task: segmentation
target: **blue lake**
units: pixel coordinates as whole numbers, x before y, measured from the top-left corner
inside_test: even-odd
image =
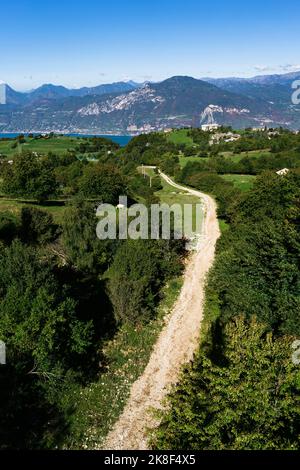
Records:
[[[94,137],[94,136],[106,138],[111,140],[117,143],[121,146],[125,146],[129,143],[132,138],[132,136],[124,135],[97,135],[93,134],[89,135],[83,134],[65,134],[66,136],[75,137]],[[21,133],[0,133],[0,138],[13,138],[17,137]],[[29,135],[25,133],[24,135]]]

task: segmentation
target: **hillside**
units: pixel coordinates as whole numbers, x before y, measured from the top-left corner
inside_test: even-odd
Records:
[[[136,88],[140,85],[133,82],[118,82],[110,84],[104,84],[93,87],[84,87],[76,89],[69,89],[63,86],[48,84],[44,84],[36,89],[28,92],[19,92],[12,89],[9,85],[5,85],[6,89],[6,101],[7,105],[15,105],[20,106],[34,104],[36,107],[42,100],[52,100],[61,99],[69,97],[81,97],[89,95],[102,95],[112,93],[122,93],[134,90]]]
[[[0,105],[0,132],[51,132],[120,133],[134,133],[154,131],[172,127],[197,126],[209,123],[215,123],[233,126],[235,128],[268,126],[273,127],[281,126],[296,129],[300,126],[299,106],[291,105],[291,78],[258,78],[250,80],[234,79],[211,79],[210,82],[178,75],[159,83],[147,83],[141,86],[128,82],[74,90],[52,85],[45,85],[28,94],[18,93],[7,86],[7,105]]]
[[[83,449],[131,447],[165,449],[299,449],[299,366],[292,362],[292,342],[299,337],[299,200],[300,134],[287,131],[223,131],[224,140],[212,145],[208,142],[221,131],[205,132],[199,129],[184,129],[166,133],[156,133],[136,136],[123,148],[108,139],[63,137],[52,135],[0,140],[0,151],[14,150],[16,154],[1,155],[0,204],[0,334],[7,347],[8,368],[0,369],[0,388],[4,406],[0,407],[0,449]],[[195,253],[187,252],[184,240],[147,239],[99,240],[95,234],[98,223],[95,208],[101,200],[117,206],[120,194],[127,194],[131,209],[135,203],[197,205],[200,195],[205,209],[203,237],[196,237]],[[169,398],[170,408],[161,417],[161,425],[147,440],[146,427],[156,423],[147,412],[150,406],[161,408],[160,401],[176,381]],[[222,234],[217,244],[215,261],[204,288],[204,278],[214,256],[214,244],[219,234],[215,206]],[[196,352],[195,361],[180,375],[180,367]],[[227,134],[239,136],[238,140],[225,142]],[[168,176],[161,180],[154,167]],[[289,167],[287,174],[277,171]]]
[[[288,120],[297,120],[297,113],[299,113],[299,107],[292,104],[291,98],[293,91],[292,86],[293,82],[300,79],[300,72],[298,72],[280,75],[273,75],[259,76],[247,79],[239,78],[234,78],[204,79],[209,83],[229,92],[241,94],[252,99],[259,99],[269,103],[273,106],[277,114],[280,114]]]

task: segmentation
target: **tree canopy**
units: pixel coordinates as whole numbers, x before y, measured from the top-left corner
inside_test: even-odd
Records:
[[[288,337],[274,338],[267,330],[266,326],[252,319],[249,325],[241,316],[226,324],[222,337],[218,339],[222,344],[222,355],[217,357],[200,352],[193,363],[182,375],[180,383],[169,396],[167,404],[170,408],[163,414],[161,424],[152,440],[153,447],[157,449],[214,450],[294,450],[299,448],[300,416],[300,376],[299,369],[291,360],[292,348],[292,338]]]

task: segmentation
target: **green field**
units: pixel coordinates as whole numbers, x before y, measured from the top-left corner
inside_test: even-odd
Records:
[[[161,203],[169,204],[167,205],[171,206],[177,204],[181,205],[182,209],[182,213],[184,213],[184,205],[189,204],[193,205],[192,221],[193,225],[193,230],[196,231],[196,205],[201,204],[201,200],[197,197],[189,194],[189,193],[179,190],[170,185],[164,180],[162,178],[161,182],[163,187],[164,188],[159,191],[155,193],[159,198]],[[201,225],[202,219],[198,221]],[[201,210],[201,216],[203,215]]]
[[[168,184],[165,180],[161,178],[161,183],[164,188],[155,193],[159,198],[162,203],[173,204],[180,204],[182,205],[190,203],[199,203],[199,198],[193,196],[186,192],[179,190],[172,186]],[[158,176],[154,169],[145,168],[146,175],[149,177],[153,177]],[[139,166],[138,171],[140,172],[143,170]]]
[[[229,230],[230,227],[228,223],[222,219],[219,219],[219,226],[222,234]]]
[[[162,203],[173,204],[181,204],[182,206],[185,204],[191,204],[199,203],[199,198],[189,194],[177,189],[170,185],[163,179],[161,181],[163,189],[155,193],[159,198]]]
[[[17,154],[29,152],[35,152],[39,154],[47,154],[51,152],[58,154],[63,154],[68,150],[72,150],[83,141],[84,143],[84,139],[80,138],[63,136],[57,137],[37,139],[25,138],[26,142],[22,144],[18,144],[16,148],[12,148],[17,141],[13,139],[6,141],[0,141],[0,155],[4,155],[8,157],[12,157]]]
[[[153,178],[157,176],[157,174],[154,169],[146,167],[139,166],[137,169],[139,173],[143,174],[144,173],[149,177]]]
[[[232,152],[223,152],[219,155],[221,155],[235,162],[239,162],[242,159],[246,157],[253,158],[258,158],[262,156],[267,156],[271,154],[270,151],[266,150],[261,150],[259,151],[243,152],[239,154],[235,154]],[[194,156],[188,157],[180,155],[179,158],[180,167],[183,168],[190,162],[199,162],[204,161],[209,159],[207,158],[200,157]]]
[[[181,205],[183,212],[185,204],[191,204],[194,206],[193,215],[193,225],[195,230],[196,216],[196,212],[195,210],[196,204],[202,204],[199,198],[189,194],[189,193],[182,191],[184,190],[179,190],[172,186],[168,184],[165,180],[161,178],[161,183],[163,188],[155,193],[155,194],[159,199],[161,203],[164,203],[170,205],[177,204]],[[157,176],[154,169],[146,168],[145,170],[147,177],[153,177]],[[139,166],[138,170],[140,173],[143,169]]]
[[[207,160],[207,158],[200,157],[194,156],[189,157],[183,156],[179,156],[179,163],[181,168],[183,168],[190,162],[199,162]]]
[[[267,156],[271,154],[269,150],[259,150],[261,151],[257,151],[243,152],[239,154],[235,154],[232,152],[222,152],[220,155],[237,163],[238,162],[242,159],[246,157],[253,158],[258,158],[263,156]],[[208,158],[206,158],[195,156],[188,157],[180,155],[179,158],[180,167],[183,168],[190,162],[199,162],[208,160]]]
[[[242,192],[248,191],[252,188],[256,177],[252,175],[242,175],[228,174],[226,175],[222,175],[222,178],[226,180],[234,183],[234,186],[241,190]]]
[[[237,162],[246,157],[253,158],[258,158],[263,156],[267,156],[271,154],[272,153],[268,150],[254,150],[256,151],[242,152],[240,154],[236,154],[232,152],[222,152],[221,155],[234,161]]]
[[[16,215],[20,214],[23,207],[33,206],[34,207],[51,213],[54,219],[55,223],[62,224],[64,214],[65,206],[64,201],[49,201],[42,205],[35,203],[35,201],[31,200],[11,199],[0,196],[0,213],[6,212],[10,212]]]
[[[186,129],[179,129],[181,130],[176,130],[171,132],[167,137],[167,140],[172,143],[177,144],[195,145],[192,138],[188,136],[188,132],[190,132]]]

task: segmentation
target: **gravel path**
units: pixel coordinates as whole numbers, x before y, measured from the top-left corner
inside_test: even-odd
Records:
[[[203,313],[203,309],[205,289],[205,278],[214,260],[216,242],[220,235],[219,226],[217,218],[215,201],[210,197],[196,190],[190,189],[175,183],[168,176],[161,173],[161,177],[175,188],[189,193],[200,198],[204,207],[203,235],[196,251],[191,255],[185,271],[184,282],[180,295],[171,312],[153,350],[149,362],[140,378],[133,384],[128,402],[121,416],[107,437],[104,448],[108,450],[147,450],[147,429],[156,427],[158,423],[149,413],[150,408],[161,408],[161,402],[168,392],[171,385],[177,382],[181,367],[193,358],[193,354],[197,350]]]

